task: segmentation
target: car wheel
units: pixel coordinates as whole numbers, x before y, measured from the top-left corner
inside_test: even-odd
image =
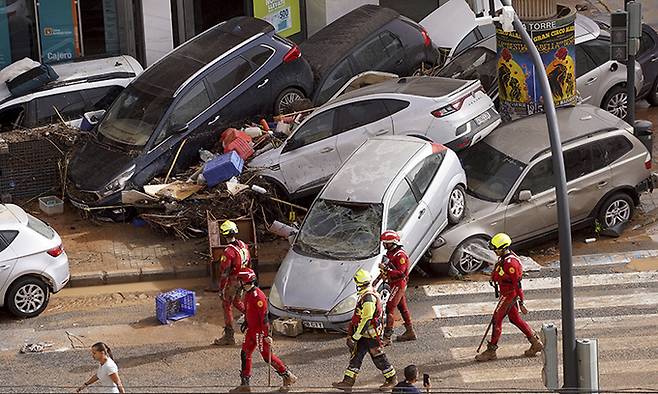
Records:
[[[628,106],[628,96],[625,88],[621,86],[615,86],[605,96],[601,107],[619,118],[623,119],[627,116]]]
[[[49,299],[49,288],[42,280],[32,277],[25,277],[12,284],[7,296],[7,302],[9,311],[14,315],[21,318],[29,318],[39,315],[47,307]]]
[[[274,109],[275,115],[284,114],[292,112],[291,107],[294,102],[304,99],[305,97],[304,93],[300,90],[296,88],[285,88],[279,95],[276,100]]]
[[[450,194],[448,204],[448,220],[450,224],[455,224],[459,223],[465,214],[466,208],[466,201],[464,189],[461,185],[456,185]]]
[[[627,193],[617,193],[606,200],[601,207],[598,217],[599,223],[606,229],[625,224],[629,222],[633,216],[635,207],[632,199]]]
[[[488,242],[482,238],[474,238],[464,241],[453,253],[450,263],[452,267],[462,274],[468,274],[473,273],[481,269],[486,264],[486,260],[470,252],[476,251],[480,251],[483,253],[489,253]]]
[[[649,102],[651,106],[658,106],[658,78],[654,83],[647,97],[647,101]]]

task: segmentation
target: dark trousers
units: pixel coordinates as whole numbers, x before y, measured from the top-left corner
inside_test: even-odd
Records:
[[[363,337],[357,341],[351,352],[351,356],[347,370],[345,372],[345,376],[355,379],[357,377],[365,357],[368,352],[375,365],[383,374],[387,379],[395,376],[396,372],[394,368],[388,360],[379,340],[375,338],[367,338]]]

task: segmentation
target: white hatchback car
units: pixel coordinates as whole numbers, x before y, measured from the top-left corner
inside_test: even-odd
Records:
[[[7,307],[11,313],[18,317],[27,318],[36,316],[42,312],[47,306],[50,294],[60,291],[68,282],[70,277],[68,257],[64,251],[60,237],[49,225],[29,214],[19,207],[12,204],[1,204],[0,209],[0,307]]]
[[[469,81],[432,77],[407,77],[398,78],[357,89],[341,95],[311,113],[296,129],[282,146],[260,154],[250,162],[249,167],[260,171],[262,177],[276,185],[292,199],[315,193],[322,187],[348,157],[364,142],[371,137],[387,135],[409,135],[442,144],[456,151],[472,146],[485,137],[500,124],[500,115],[496,112],[492,99],[482,90],[480,81]]]

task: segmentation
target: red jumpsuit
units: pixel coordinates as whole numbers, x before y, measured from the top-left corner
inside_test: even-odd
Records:
[[[395,318],[395,308],[399,309],[405,325],[412,325],[411,318],[406,299],[406,291],[409,273],[409,269],[410,263],[409,258],[405,251],[400,247],[395,248],[387,251],[386,256],[389,261],[389,266],[391,267],[386,276],[391,289],[391,296],[387,303],[386,310],[387,316],[386,329],[393,329]]]
[[[252,354],[257,347],[266,363],[270,356],[270,345],[262,339],[269,335],[268,306],[267,298],[261,289],[255,287],[246,293],[244,297],[244,304],[246,309],[245,316],[247,328],[241,354],[242,368],[241,377],[250,377],[252,372]],[[271,364],[280,376],[287,372],[287,367],[276,355],[271,354]]]
[[[517,297],[520,301],[524,301],[524,294],[521,286],[522,274],[522,266],[518,256],[511,252],[501,256],[492,273],[492,280],[498,283],[501,298],[497,307],[493,315],[493,329],[491,343],[496,346],[502,332],[502,321],[507,315],[511,323],[518,327],[527,337],[531,337],[534,333],[530,326],[521,317],[517,303]]]
[[[248,247],[244,242],[237,240],[227,246],[224,251],[220,261],[220,290],[223,298],[222,299],[224,313],[225,327],[233,327],[233,318],[232,305],[243,314],[245,313],[245,308],[240,295],[240,289],[237,278],[237,275],[242,268],[250,268],[250,255]]]

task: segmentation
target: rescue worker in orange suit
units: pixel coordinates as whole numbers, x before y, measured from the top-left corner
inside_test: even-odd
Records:
[[[291,373],[283,362],[275,355],[270,353],[273,342],[269,334],[270,330],[268,316],[268,301],[263,291],[256,286],[256,274],[249,268],[243,268],[237,275],[240,286],[244,292],[245,318],[243,325],[243,332],[246,328],[244,341],[241,352],[241,385],[229,392],[250,392],[250,379],[252,371],[252,354],[258,348],[263,359],[266,363],[271,361],[271,365],[283,379],[282,391],[286,391],[297,381],[297,377]]]
[[[398,233],[392,230],[388,230],[381,234],[380,239],[386,250],[385,260],[387,259],[389,263],[381,263],[379,267],[390,287],[391,295],[387,303],[386,308],[387,319],[383,339],[384,346],[390,345],[395,321],[395,310],[398,309],[403,319],[406,331],[395,339],[400,342],[417,340],[413,327],[409,310],[407,305],[406,292],[410,267],[410,261],[408,256],[401,244],[401,239]]]
[[[242,301],[242,291],[238,283],[237,276],[241,269],[251,267],[250,256],[248,245],[241,240],[235,239],[238,232],[238,227],[234,222],[227,220],[221,224],[220,229],[221,234],[226,240],[228,245],[224,250],[220,262],[220,281],[219,286],[220,290],[219,294],[223,305],[225,329],[223,337],[215,339],[214,344],[220,346],[235,345],[234,330],[233,325],[234,321],[232,308],[234,307],[243,314],[245,313],[245,308]]]
[[[332,383],[333,387],[346,391],[351,391],[361,367],[365,355],[369,353],[376,367],[381,371],[385,378],[385,382],[379,389],[390,390],[398,383],[395,368],[389,363],[381,342],[383,313],[382,304],[379,296],[371,286],[372,280],[370,274],[361,268],[355,274],[354,279],[357,289],[358,298],[354,314],[348,329],[347,345],[351,352],[350,360],[342,381]]]
[[[525,335],[531,346],[523,353],[527,357],[533,357],[544,348],[538,336],[528,324],[524,321],[519,313],[519,309],[525,315],[528,311],[524,304],[524,295],[521,284],[523,272],[521,263],[517,255],[509,249],[512,242],[510,237],[503,233],[498,233],[489,241],[489,246],[499,258],[491,274],[492,283],[498,286],[500,299],[492,318],[493,330],[491,340],[488,344],[486,350],[475,357],[476,361],[484,362],[496,359],[497,345],[502,332],[502,322],[507,315],[511,323],[518,327]]]

